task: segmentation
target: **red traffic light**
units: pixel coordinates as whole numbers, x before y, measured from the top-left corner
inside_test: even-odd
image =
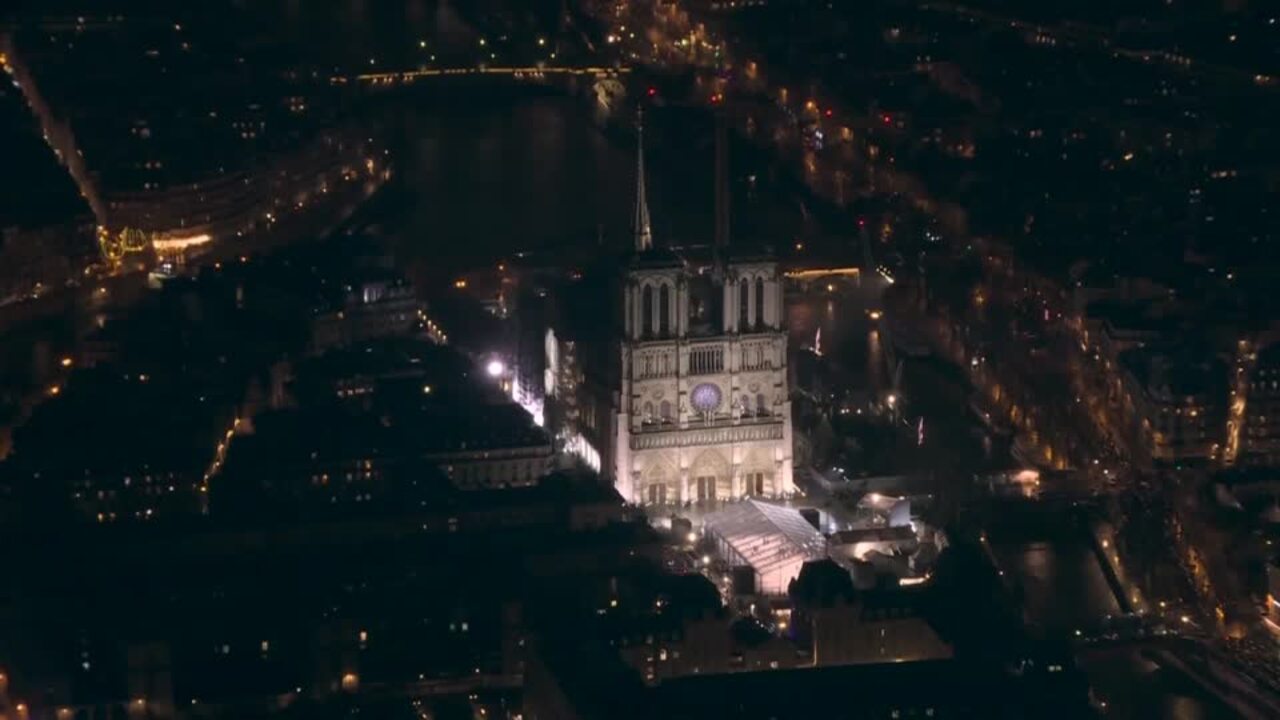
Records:
[[[657,87],[649,87],[647,91],[648,97],[652,97],[656,96],[657,92]]]

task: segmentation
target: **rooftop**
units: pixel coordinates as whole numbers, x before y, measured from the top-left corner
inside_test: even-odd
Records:
[[[1144,301],[1110,300],[1100,300],[1088,304],[1085,311],[1087,317],[1099,319],[1110,328],[1128,332],[1144,332],[1158,334],[1174,332],[1182,321],[1172,314],[1166,313],[1154,303]]]
[[[509,399],[489,378],[482,377],[472,361],[451,347],[413,339],[390,339],[330,352],[301,364],[297,370],[296,393],[305,411],[328,408],[342,403],[339,391],[352,384],[370,384],[372,392],[352,396],[342,413],[376,418],[381,433],[394,438],[394,444],[417,453],[431,454],[551,445],[550,436],[535,424],[529,413]]]
[[[551,440],[546,431],[534,424],[528,412],[514,402],[498,405],[484,405],[430,408],[417,415],[407,416],[396,423],[415,440],[420,451],[428,453],[450,453],[536,447],[544,447],[550,450]]]
[[[815,606],[819,607],[828,606],[838,601],[852,603],[858,595],[848,570],[829,558],[805,563],[796,579],[789,586],[788,593],[795,604],[799,607]]]
[[[1257,352],[1256,366],[1260,368],[1273,368],[1280,364],[1280,342],[1274,342],[1261,348]]]
[[[320,356],[308,359],[299,365],[297,373],[301,381],[330,383],[357,378],[371,378],[421,376],[425,379],[447,379],[455,381],[466,376],[472,365],[454,349],[423,340],[414,339],[388,338],[366,343],[354,347],[333,349]]]
[[[1188,349],[1169,351],[1151,348],[1134,348],[1121,354],[1120,362],[1135,378],[1152,398],[1161,402],[1172,402],[1191,397],[1212,403],[1225,404],[1227,399],[1227,365],[1219,358],[1213,355]]]
[[[833,534],[830,539],[833,544],[854,544],[864,542],[902,542],[916,540],[915,532],[910,526],[902,525],[901,526],[865,528],[841,531]]]
[[[680,718],[724,717],[780,720],[831,717],[833,708],[847,708],[847,703],[856,705],[856,713],[837,712],[836,717],[919,717],[932,716],[991,717],[1032,716],[1033,696],[1011,679],[976,664],[947,661],[933,661],[690,676],[666,681],[651,691],[653,704],[651,717]]]

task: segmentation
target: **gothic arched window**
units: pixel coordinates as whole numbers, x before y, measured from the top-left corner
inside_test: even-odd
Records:
[[[740,297],[739,308],[739,332],[747,329],[749,322],[748,316],[750,304],[749,291],[749,281],[745,278],[741,278],[739,285],[739,293]]]
[[[654,304],[653,287],[647,284],[643,287],[641,305],[642,303],[642,320],[641,335],[650,335],[653,331],[653,322]]]
[[[659,334],[664,337],[670,333],[670,308],[671,310],[670,286],[664,283],[661,287],[659,293]]]
[[[755,323],[756,327],[763,327],[765,323],[764,306],[764,283],[763,278],[757,277],[755,284]]]

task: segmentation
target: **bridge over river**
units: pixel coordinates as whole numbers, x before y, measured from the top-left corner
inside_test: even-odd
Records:
[[[992,505],[985,543],[1008,586],[1022,604],[1026,621],[1038,633],[1077,640],[1076,657],[1107,717],[1183,720],[1265,717],[1266,698],[1242,692],[1250,684],[1221,663],[1210,665],[1200,644],[1175,636],[1181,628],[1129,616],[1135,605],[1113,563],[1104,563],[1102,554],[1111,548],[1107,526],[1097,523],[1089,504],[1054,500],[1046,502],[1002,501]],[[1115,621],[1119,618],[1132,618],[1135,622]]]
[[[1023,603],[1025,617],[1029,624],[1044,633],[1066,636],[1099,627],[1109,618],[1130,611],[1130,603],[1114,584],[1094,548],[1088,510],[1067,504],[1026,501],[998,501],[993,503],[986,533],[986,545],[1011,590]]]
[[[418,82],[442,79],[473,78],[501,78],[519,81],[541,82],[552,79],[576,77],[580,78],[601,79],[617,78],[632,73],[629,67],[613,67],[593,65],[565,66],[539,64],[526,66],[496,66],[482,65],[455,67],[427,67],[396,72],[383,72],[333,76],[329,81],[333,84],[357,84],[370,87],[377,87],[414,84]]]

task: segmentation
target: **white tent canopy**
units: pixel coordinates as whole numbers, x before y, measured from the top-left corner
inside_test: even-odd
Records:
[[[717,542],[721,553],[731,564],[752,566],[758,578],[757,590],[764,594],[780,595],[785,593],[791,580],[798,575],[803,564],[808,560],[826,557],[826,544],[824,538],[797,510],[752,499],[723,508],[705,517],[705,531]]]

